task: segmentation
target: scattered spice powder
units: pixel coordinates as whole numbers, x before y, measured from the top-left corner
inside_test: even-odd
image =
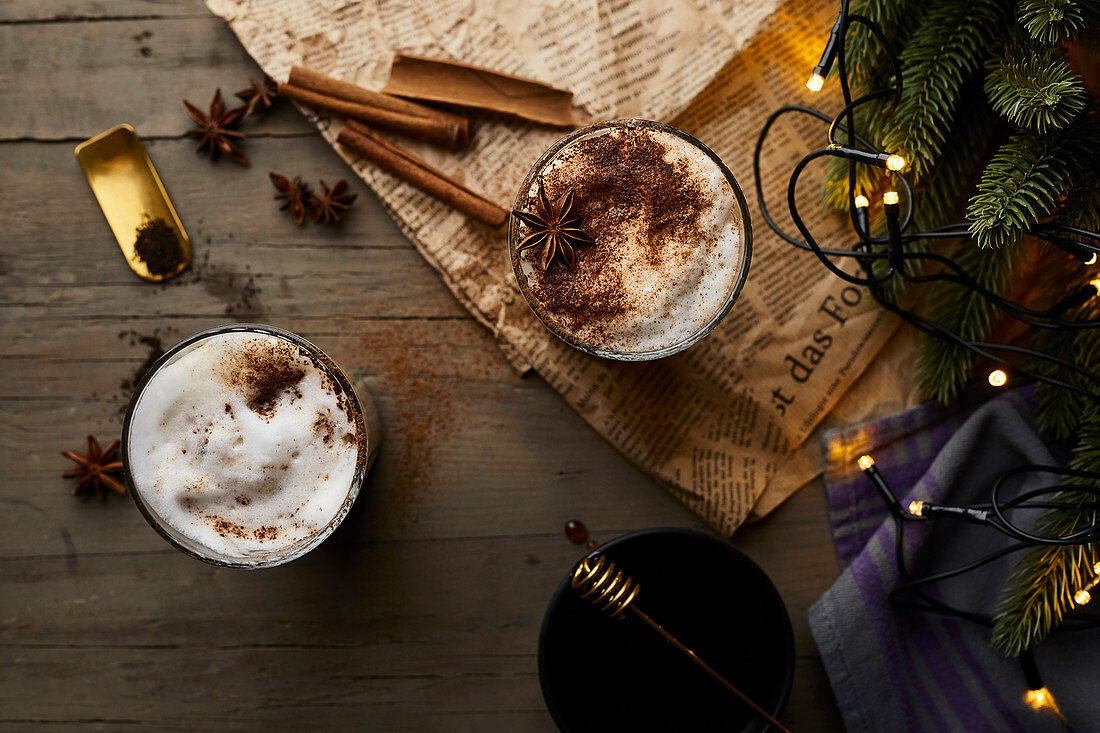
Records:
[[[129,338],[130,346],[142,345],[149,349],[143,361],[135,370],[130,377],[124,378],[120,383],[120,388],[124,394],[129,395],[152,366],[165,353],[163,338],[169,332],[156,329],[151,334],[141,334],[136,331],[123,331],[118,334],[119,339]]]
[[[150,273],[155,276],[162,276],[175,273],[184,261],[184,251],[178,236],[173,228],[163,219],[157,218],[146,221],[136,231],[135,251],[137,255],[146,265]]]
[[[327,445],[331,444],[334,440],[336,425],[332,416],[325,413],[318,412],[313,428],[316,435]]]
[[[243,526],[235,522],[230,521],[214,515],[206,515],[205,518],[212,527],[216,533],[223,537],[230,535],[243,539],[249,536],[248,530]]]

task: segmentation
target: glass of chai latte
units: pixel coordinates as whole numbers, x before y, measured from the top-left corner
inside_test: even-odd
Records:
[[[123,426],[122,459],[129,489],[144,517],[169,542],[193,557],[221,566],[255,568],[275,566],[302,556],[329,536],[346,516],[357,496],[380,440],[377,413],[368,395],[362,402],[343,372],[317,347],[295,334],[271,326],[239,324],[199,332],[174,346],[153,365],[136,388]]]
[[[542,246],[520,249],[536,229],[513,214],[509,222],[509,246],[512,264],[521,292],[539,319],[552,333],[579,350],[601,357],[631,361],[652,360],[676,354],[704,338],[729,312],[746,281],[751,253],[751,225],[744,195],[732,174],[715,153],[694,137],[667,125],[647,120],[623,119],[596,123],[567,135],[549,148],[533,166],[521,186],[513,209],[543,215],[547,204],[556,205],[571,190],[574,222],[593,243],[575,246],[573,268],[561,256],[542,267]]]

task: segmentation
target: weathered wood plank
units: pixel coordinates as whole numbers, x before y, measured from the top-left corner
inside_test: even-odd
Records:
[[[146,147],[200,256],[209,237],[216,246],[240,248],[258,240],[273,246],[343,249],[386,247],[414,251],[380,206],[355,206],[342,224],[323,226],[308,224],[298,227],[279,207],[268,172],[300,175],[314,186],[321,178],[329,183],[347,178],[355,193],[367,194],[367,188],[296,111],[303,136],[290,139],[268,137],[250,138],[243,144],[253,163],[246,168],[226,159],[213,162],[196,152],[192,138],[146,140]],[[4,255],[89,257],[113,253],[110,247],[83,252],[80,247],[96,235],[117,247],[73,153],[73,142],[0,142],[9,175],[0,178],[0,190],[7,203],[0,213],[5,239],[13,243]],[[129,271],[122,267],[120,274],[129,282]]]
[[[249,78],[261,75],[225,23],[207,12],[182,18],[155,18],[87,23],[44,23],[0,25],[0,107],[6,111],[0,118],[0,139],[82,140],[121,122],[129,122],[145,138],[180,136],[191,124],[179,101],[184,97],[204,108],[218,85],[232,102],[232,92],[247,86]],[[300,134],[309,128],[295,109],[283,102],[277,111],[259,121],[247,120],[243,129],[271,134]]]
[[[184,17],[201,17],[209,14],[201,0],[6,0],[0,6],[0,24],[59,23],[77,23],[88,20],[101,22],[134,19]]]

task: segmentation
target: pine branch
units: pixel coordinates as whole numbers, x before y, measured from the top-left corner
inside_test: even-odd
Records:
[[[1071,391],[1040,381],[1036,387],[1037,408],[1036,422],[1042,432],[1059,440],[1066,440],[1077,430],[1079,398]],[[1045,330],[1036,337],[1035,348],[1043,353],[1059,358],[1073,361],[1074,347],[1078,337],[1087,333],[1068,334],[1051,330]],[[1065,370],[1042,362],[1035,365],[1036,369],[1046,377],[1059,378]]]
[[[845,47],[845,60],[850,79],[856,85],[871,88],[882,77],[893,77],[893,71],[888,56],[880,43],[864,25],[852,23]],[[897,47],[904,45],[911,30],[919,25],[926,3],[916,0],[852,0],[849,7],[850,13],[864,16],[877,23],[885,36]]]
[[[1007,4],[996,0],[972,0],[968,2],[940,0],[931,5],[922,23],[913,33],[908,45],[900,56],[903,72],[903,96],[887,125],[887,129],[882,141],[885,150],[902,154],[910,164],[909,173],[917,181],[930,172],[942,152],[964,85],[980,70],[984,54],[992,41],[1006,26],[1009,16]]]
[[[1036,388],[1038,406],[1037,423],[1043,432],[1059,440],[1067,440],[1075,434],[1078,428],[1083,405],[1080,397],[1072,391],[1040,381]],[[1094,329],[1084,329],[1071,333],[1045,329],[1036,339],[1035,346],[1037,350],[1068,361],[1087,370],[1093,360],[1092,355],[1100,351],[1100,334]],[[1089,384],[1079,376],[1063,368],[1045,361],[1037,363],[1033,366],[1045,376],[1087,388]],[[1087,275],[1069,281],[1073,286],[1058,290],[1065,296],[1087,281]],[[1098,310],[1093,307],[1073,316],[1077,318],[1096,318]]]
[[[1100,156],[1100,139],[1091,120],[1081,120],[1065,129],[1041,135],[1027,131],[1018,131],[996,154],[986,167],[976,193],[969,201],[968,214],[977,243],[983,247],[1003,247],[1015,241],[1041,219],[1051,213],[1060,199],[1066,195],[1075,176],[1081,175],[1086,167]]]
[[[1100,542],[1088,545],[1036,548],[1021,558],[1005,587],[998,605],[992,640],[994,646],[1010,656],[1015,656],[1047,635],[1074,606],[1073,595],[1093,574],[1093,566],[1100,557]],[[1100,410],[1068,390],[1040,382],[1037,387],[1038,407],[1037,419],[1041,429],[1063,440],[1077,434],[1077,444],[1069,464],[1072,469],[1094,471],[1100,469]],[[1043,351],[1066,359],[1083,369],[1095,373],[1100,369],[1100,333],[1092,328],[1069,333],[1045,330],[1035,344]],[[1098,174],[1092,173],[1082,181],[1065,203],[1059,219],[1082,226],[1094,226],[1100,216]],[[1093,509],[1073,511],[1047,509],[1036,524],[1042,533],[1064,535],[1095,522],[1098,512]],[[1062,285],[1050,284],[1052,300],[1065,296],[1090,276],[1089,270],[1070,264],[1069,268],[1078,270],[1075,277],[1064,277]],[[1045,374],[1081,387],[1095,389],[1091,383],[1061,367],[1040,361],[1036,366]],[[1054,500],[1068,502],[1095,502],[1094,496],[1071,491],[1058,493]],[[1096,318],[1100,305],[1091,300],[1068,318]]]
[[[1067,390],[1040,381],[1036,386],[1038,406],[1037,421],[1042,431],[1062,441],[1070,438],[1076,431],[1083,406],[1078,396]],[[1037,336],[1035,346],[1039,351],[1064,359],[1087,370],[1092,364],[1092,355],[1100,346],[1100,329],[1084,329],[1072,332],[1044,328]],[[1058,222],[1093,230],[1100,228],[1100,171],[1093,170],[1076,182],[1057,217]],[[1047,249],[1052,260],[1042,271],[1042,291],[1048,295],[1052,305],[1086,284],[1095,275],[1095,271],[1080,264],[1077,260],[1051,246]],[[1084,381],[1071,372],[1045,361],[1034,365],[1045,376],[1087,387]],[[1100,318],[1100,303],[1095,299],[1062,317],[1075,320]]]
[[[1092,565],[1100,558],[1100,549],[1096,544],[1038,548],[1027,552],[1009,579],[1010,590],[999,603],[991,640],[993,646],[1008,656],[1016,657],[1034,643],[1046,637],[1052,629],[1074,605],[1073,594],[1091,578]],[[1084,525],[1085,521],[1078,519],[1073,522],[1052,526],[1052,530],[1068,533]],[[1064,494],[1056,495],[1058,501],[1068,501],[1074,497],[1093,498],[1087,494]]]
[[[1021,558],[1006,585],[997,608],[992,636],[992,645],[1008,656],[1016,656],[1047,635],[1074,606],[1073,594],[1092,578],[1093,566],[1100,558],[1100,543],[1055,547],[1040,547],[1030,551]],[[1100,413],[1090,407],[1083,420],[1079,443],[1069,464],[1072,469],[1093,471],[1100,470]],[[1098,517],[1098,510],[1079,507],[1075,509],[1047,509],[1036,523],[1036,532],[1048,535],[1062,536],[1094,523]],[[1053,501],[1082,504],[1095,502],[1091,494],[1066,490],[1054,495]]]
[[[1032,38],[1044,44],[1053,45],[1085,29],[1087,25],[1081,8],[1071,0],[1018,0],[1017,12],[1020,23]]]
[[[953,400],[969,379],[973,366],[973,354],[968,349],[934,336],[925,339],[918,357],[915,377],[920,393],[945,403]],[[998,309],[973,291],[953,284],[941,283],[932,302],[930,317],[966,340],[981,340],[989,335]],[[984,287],[1000,295],[1005,294],[1021,259],[1019,245],[1015,242],[998,249],[981,249],[968,240],[952,255],[955,262]]]
[[[1058,222],[1087,229],[1093,231],[1100,230],[1100,169],[1087,165],[1082,173],[1074,183],[1072,188],[1064,200],[1057,219]]]
[[[959,220],[964,194],[973,189],[985,160],[1003,126],[985,101],[976,92],[977,83],[964,89],[964,98],[971,100],[960,106],[951,129],[949,139],[929,178],[921,185],[918,200],[918,213],[925,218],[920,228],[928,229]]]
[[[1014,124],[1042,133],[1051,128],[1064,128],[1086,107],[1087,93],[1081,80],[1070,68],[1058,49],[1041,49],[1014,43],[1007,46],[1004,54],[988,61],[985,91],[991,104],[996,111]]]
[[[931,335],[923,342],[917,363],[916,380],[921,393],[944,403],[954,399],[970,377],[973,365],[973,355],[969,350]],[[967,340],[980,340],[988,337],[999,311],[977,294],[959,286],[944,284],[932,291],[930,299],[930,317]],[[999,248],[981,248],[967,242],[954,256],[957,263],[983,286],[1000,295],[1005,295],[1022,258],[1018,238]],[[1077,171],[1079,183],[1065,200],[1060,221],[1094,228],[1100,218],[1100,187],[1094,180],[1100,176],[1091,172]],[[1078,399],[1072,409],[1080,411],[1081,405]],[[1064,422],[1073,422],[1072,418],[1063,418]],[[1056,256],[1068,257],[1059,251]],[[1100,144],[1094,139],[1092,145]]]
[[[974,100],[961,106],[942,156],[930,176],[917,190],[913,229],[919,231],[935,228],[959,219],[959,204],[965,191],[971,188],[978,175],[982,161],[991,145],[991,131],[996,129],[997,119],[980,95],[972,95],[964,93],[964,98]],[[883,288],[885,297],[895,303],[900,303],[908,289],[907,280],[897,277],[886,283]],[[906,250],[910,252],[927,252],[938,244],[933,239],[920,239],[907,243]],[[923,273],[923,264],[917,260],[908,260],[905,271],[911,276]],[[886,260],[878,260],[872,270],[877,274],[884,273],[888,264]]]

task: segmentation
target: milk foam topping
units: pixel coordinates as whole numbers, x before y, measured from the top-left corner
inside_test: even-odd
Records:
[[[700,147],[674,134],[658,129],[615,126],[596,130],[569,143],[548,161],[525,194],[529,211],[535,208],[540,186],[545,186],[551,202],[571,189],[585,231],[596,243],[576,249],[576,273],[556,263],[543,270],[535,257],[522,256],[519,276],[526,279],[530,299],[543,319],[585,343],[612,351],[634,353],[657,351],[685,341],[705,328],[722,310],[734,290],[744,264],[744,222],[738,200],[721,166]],[[528,232],[521,224],[520,237]]]
[[[257,558],[290,548],[324,530],[341,512],[355,475],[359,440],[349,398],[318,359],[289,340],[263,333],[227,332],[210,336],[185,349],[175,360],[160,368],[145,386],[134,409],[129,434],[129,468],[136,489],[149,510],[182,535],[211,550],[233,558]]]

